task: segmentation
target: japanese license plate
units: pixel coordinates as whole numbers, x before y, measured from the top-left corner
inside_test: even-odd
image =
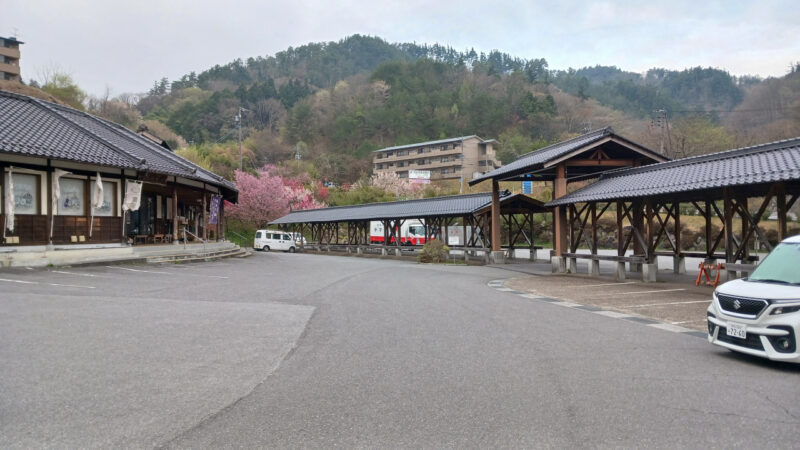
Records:
[[[728,337],[730,336],[742,339],[746,339],[746,331],[747,327],[743,324],[733,323],[729,322],[726,329]]]

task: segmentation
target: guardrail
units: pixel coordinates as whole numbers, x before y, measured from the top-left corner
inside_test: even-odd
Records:
[[[186,235],[188,234],[196,239],[201,241],[203,244],[203,251],[205,254],[206,250],[206,241],[193,233],[186,230],[185,226],[183,229],[183,240],[184,250],[186,249],[187,241]]]

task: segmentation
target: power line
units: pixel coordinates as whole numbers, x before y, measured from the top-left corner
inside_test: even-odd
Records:
[[[671,114],[678,113],[720,113],[724,114],[744,112],[764,112],[779,111],[788,110],[793,107],[788,106],[783,107],[768,108],[756,109],[752,109],[726,110],[680,110],[670,111]]]

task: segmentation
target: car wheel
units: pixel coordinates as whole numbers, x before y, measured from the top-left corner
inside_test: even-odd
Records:
[[[290,247],[289,251],[288,249],[289,253],[295,253],[295,247]]]
[[[269,252],[270,250],[269,246],[267,245],[266,245],[261,249],[265,252]]]

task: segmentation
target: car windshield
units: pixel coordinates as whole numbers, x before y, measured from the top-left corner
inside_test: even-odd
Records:
[[[758,265],[749,279],[753,281],[778,282],[783,283],[800,284],[800,244],[781,243]]]
[[[409,229],[410,234],[421,236],[424,236],[425,232],[424,230],[424,226],[410,226]]]

